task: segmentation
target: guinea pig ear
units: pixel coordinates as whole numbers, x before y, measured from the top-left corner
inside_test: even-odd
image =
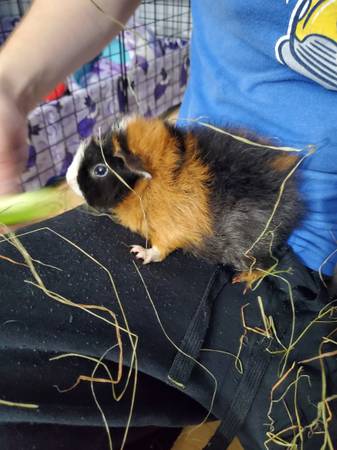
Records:
[[[139,157],[131,153],[131,152],[120,149],[114,156],[122,159],[125,165],[130,171],[131,172],[141,176],[142,177],[148,179],[152,179],[152,175],[147,171],[145,169],[143,163]]]

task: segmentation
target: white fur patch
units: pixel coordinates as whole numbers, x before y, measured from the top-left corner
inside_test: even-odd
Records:
[[[78,174],[81,163],[83,159],[85,150],[88,144],[88,140],[86,140],[81,143],[74,157],[72,162],[67,171],[66,176],[66,180],[71,189],[78,195],[82,197],[84,197],[82,192],[78,184],[77,179]]]
[[[124,116],[118,123],[118,130],[122,131],[126,131],[130,123],[138,119],[136,114],[129,114],[131,115]]]

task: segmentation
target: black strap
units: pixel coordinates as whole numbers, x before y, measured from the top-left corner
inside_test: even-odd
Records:
[[[194,315],[183,339],[179,347],[182,351],[177,353],[171,366],[168,376],[168,380],[170,384],[183,390],[191,375],[192,370],[195,364],[194,360],[198,357],[209,324],[211,313],[213,300],[215,299],[217,294],[227,281],[222,278],[221,283],[215,283],[220,272],[223,274],[223,269],[219,266],[212,275],[203,294],[202,299]]]
[[[229,446],[243,424],[250,409],[270,361],[271,355],[266,350],[264,342],[259,343],[257,338],[255,338],[250,357],[245,365],[245,370],[239,383],[228,411],[216,433],[206,447],[209,450],[223,450]]]
[[[271,355],[266,350],[267,343],[260,336],[254,335],[250,335],[250,343],[247,347],[248,354],[245,365],[245,370],[236,387],[235,393],[227,413],[216,433],[206,447],[208,450],[225,450],[237,434],[240,428],[243,424],[255,398],[258,389],[270,362]],[[219,267],[213,274],[207,286],[200,303],[194,315],[183,339],[179,347],[183,351],[177,353],[171,366],[168,376],[169,383],[183,390],[188,382],[195,363],[194,361],[198,356],[208,328],[211,316],[213,302],[216,297],[222,288],[226,285],[230,278],[230,274]],[[237,379],[237,374],[233,367],[232,379]]]

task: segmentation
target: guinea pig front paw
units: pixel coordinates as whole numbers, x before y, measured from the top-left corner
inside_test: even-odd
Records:
[[[143,260],[143,264],[147,264],[151,262],[158,262],[162,260],[162,258],[160,252],[157,247],[153,246],[153,247],[147,249],[139,245],[133,245],[130,251],[130,252],[135,254],[137,259],[141,259]]]

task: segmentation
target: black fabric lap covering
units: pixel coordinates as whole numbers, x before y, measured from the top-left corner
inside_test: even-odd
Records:
[[[104,217],[95,217],[79,209],[23,230],[20,240],[35,261],[34,266],[48,289],[77,304],[100,305],[115,313],[121,328],[126,325],[107,271],[56,233],[71,241],[111,272],[131,332],[138,336],[137,351],[138,374],[135,402],[131,423],[131,427],[179,427],[202,422],[213,405],[209,418],[222,419],[226,429],[218,439],[223,443],[221,449],[237,433],[246,449],[263,449],[271,389],[277,380],[281,357],[266,350],[280,349],[276,342],[255,333],[247,333],[240,355],[244,373],[239,372],[234,356],[238,351],[243,329],[241,310],[246,303],[245,318],[249,325],[264,328],[256,298],[261,295],[267,315],[272,315],[282,342],[289,342],[292,315],[286,282],[269,276],[256,291],[243,295],[243,286],[230,284],[232,273],[228,268],[213,266],[177,251],[161,263],[154,263],[147,266],[137,263],[155,306],[153,307],[134,265],[134,258],[129,252],[129,244],[143,244],[142,239]],[[115,328],[110,324],[78,308],[57,302],[31,283],[34,279],[29,268],[0,258],[1,301],[0,306],[0,399],[16,402],[27,402],[39,405],[38,409],[0,406],[0,429],[9,431],[0,434],[0,448],[22,449],[19,443],[15,448],[15,427],[21,427],[21,442],[25,431],[32,427],[63,429],[73,434],[71,445],[58,434],[60,449],[103,450],[108,447],[101,415],[94,401],[89,381],[82,381],[71,391],[59,392],[72,386],[80,375],[91,376],[97,363],[76,355],[103,359],[115,379],[118,372],[119,351]],[[302,266],[288,248],[280,250],[280,268],[293,267],[293,274],[284,274],[294,287],[294,298],[297,316],[295,334],[298,335],[328,301],[325,291],[320,285],[316,276]],[[111,385],[107,383],[94,383],[95,394],[111,428],[126,427],[132,398],[133,370],[125,395],[118,403],[113,399]],[[299,410],[304,425],[313,420],[316,410],[313,406],[321,400],[321,376],[318,363],[314,362],[304,367],[312,384],[301,383],[299,389]],[[290,355],[288,365],[317,354],[322,337],[332,332],[334,324],[322,323],[312,328]],[[116,386],[116,394],[121,393],[126,383],[133,352],[127,332],[121,331],[124,365],[121,382]],[[0,244],[0,255],[21,263],[25,262],[17,249],[3,240]],[[276,404],[274,411],[275,430],[289,427],[289,416]],[[328,362],[328,393],[337,392],[336,382],[332,380],[336,365]],[[306,436],[306,449],[317,449],[322,435]],[[99,432],[96,438],[82,440],[90,428]],[[109,314],[101,310],[90,310],[109,321],[113,320]],[[36,443],[22,448],[26,450],[41,449],[36,431]],[[107,379],[107,374],[101,366],[94,376]],[[74,355],[58,360],[49,359],[64,354]],[[165,331],[161,328],[157,314]]]
[[[11,424],[0,426],[1,440],[1,448],[7,450],[67,450],[95,449],[99,450],[107,448],[107,439],[101,427],[89,427],[82,426],[74,427],[62,425],[40,424]],[[127,442],[124,448],[126,450],[170,450],[181,431],[179,428],[155,427],[136,428],[129,428]],[[114,450],[120,448],[124,433],[124,429],[118,428],[114,428],[112,431],[113,445]]]

